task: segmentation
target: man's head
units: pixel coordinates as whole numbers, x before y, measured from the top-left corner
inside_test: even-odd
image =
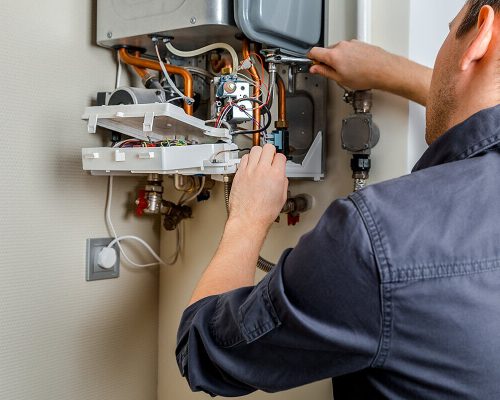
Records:
[[[450,128],[466,119],[478,111],[500,103],[500,0],[469,0],[454,20],[450,23],[450,32],[439,53],[436,62],[427,105],[427,119],[426,140],[430,144]]]

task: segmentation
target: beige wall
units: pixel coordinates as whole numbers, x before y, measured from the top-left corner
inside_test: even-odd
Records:
[[[210,202],[196,206],[193,219],[186,223],[186,244],[181,262],[174,267],[162,270],[160,283],[159,400],[209,398],[205,394],[191,394],[186,382],[180,377],[174,358],[175,336],[180,316],[198,279],[211,258],[220,237],[225,219],[222,191],[220,186]],[[264,247],[262,255],[275,261],[285,248],[293,246],[301,235],[313,227],[331,201],[349,193],[352,186],[351,173],[349,165],[350,156],[340,149],[340,120],[352,110],[341,102],[342,92],[332,83],[330,93],[330,107],[328,141],[328,178],[322,183],[307,182],[291,183],[292,194],[311,193],[317,200],[316,208],[302,217],[300,224],[295,227],[289,227],[283,222],[273,227]],[[375,93],[374,118],[381,128],[382,138],[373,155],[372,182],[388,179],[406,173],[408,117],[408,102],[392,96]],[[372,35],[374,42],[402,55],[407,55],[408,47],[407,25],[408,19],[408,0],[374,0],[374,27]],[[355,0],[330,0],[329,21],[329,42],[334,43],[342,39],[354,37]],[[318,400],[331,399],[331,383],[326,381],[285,393],[270,395],[262,393],[252,394],[248,399],[271,399],[296,400],[308,398]],[[164,256],[170,254],[173,236],[162,232],[162,251]]]
[[[2,183],[2,205],[0,209],[0,400],[152,400],[156,398],[157,370],[157,273],[153,271],[134,271],[122,269],[120,279],[86,283],[85,278],[85,238],[107,236],[103,218],[107,179],[89,176],[81,170],[80,153],[82,147],[100,145],[100,137],[87,134],[85,125],[80,119],[84,107],[89,104],[96,91],[113,88],[115,69],[112,53],[91,45],[94,36],[92,2],[88,0],[3,0],[0,9],[1,54],[0,71],[0,126],[2,141],[0,156],[0,179]],[[136,180],[123,178],[116,181],[114,208],[114,217],[119,233],[136,233],[153,244],[158,243],[158,227],[154,230],[151,221],[138,221],[126,212],[130,190],[135,187]]]

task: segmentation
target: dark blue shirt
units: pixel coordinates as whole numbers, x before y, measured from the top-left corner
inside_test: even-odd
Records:
[[[284,390],[327,378],[333,378],[335,399],[500,399],[500,151],[500,105],[480,112],[449,131],[430,146],[410,175],[369,187],[331,205],[314,230],[302,237],[296,248],[285,252],[274,270],[258,285],[207,298],[189,307],[184,313],[178,333],[177,361],[192,390],[227,396],[241,396],[256,390],[272,392]]]

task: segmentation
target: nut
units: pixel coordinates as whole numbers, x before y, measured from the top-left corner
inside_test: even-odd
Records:
[[[275,123],[275,127],[278,129],[284,129],[288,128],[288,122],[285,120],[277,120]]]

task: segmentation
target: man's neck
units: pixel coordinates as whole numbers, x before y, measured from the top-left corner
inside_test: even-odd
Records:
[[[485,60],[486,62],[479,63],[467,73],[464,80],[457,86],[457,93],[459,97],[456,108],[450,118],[450,124],[449,129],[466,120],[479,111],[493,107],[500,104],[500,55],[496,55],[497,59]]]

